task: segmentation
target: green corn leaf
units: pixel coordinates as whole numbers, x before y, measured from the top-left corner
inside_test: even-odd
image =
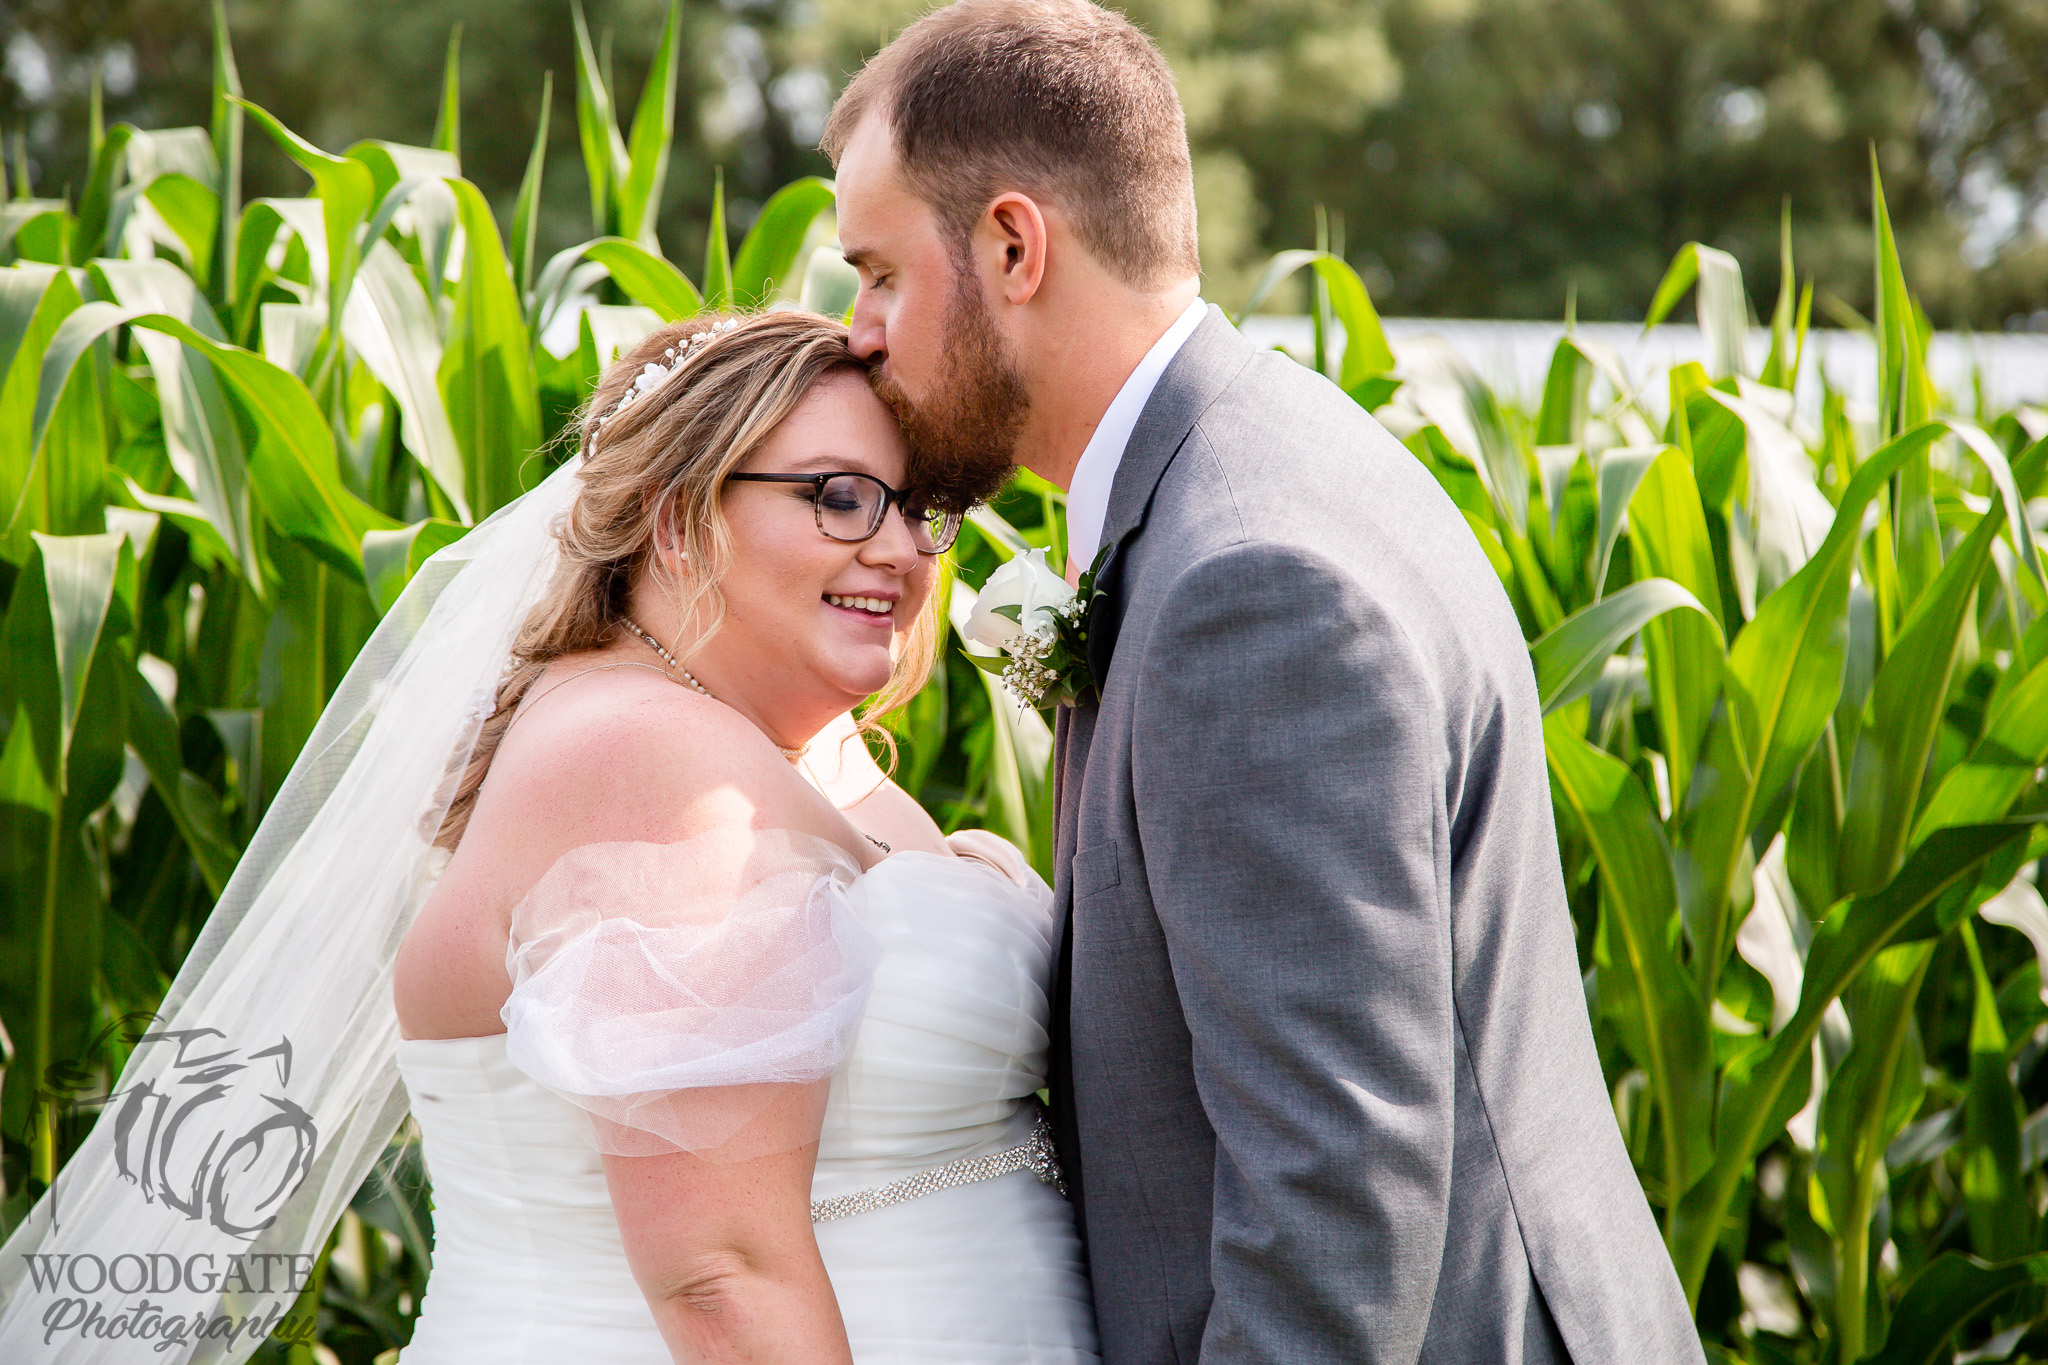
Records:
[[[1871,454],[1843,493],[1832,528],[1818,551],[1787,583],[1760,603],[1755,618],[1734,638],[1727,655],[1727,705],[1709,725],[1679,841],[1680,885],[1688,928],[1710,964],[1725,957],[1726,936],[1722,922],[1740,849],[1762,812],[1759,806],[1783,790],[1823,731],[1842,691],[1849,581],[1865,510],[1894,471],[1937,439],[1943,428],[1930,422]]]
[[[1902,859],[1932,750],[1947,705],[1950,683],[2001,519],[1993,508],[1964,539],[1908,619],[1878,673],[1856,740],[1845,789],[1846,801],[1835,883],[1844,894],[1869,890],[1887,881]]]
[[[451,25],[446,48],[442,95],[437,111],[436,122],[430,142],[430,147],[460,158],[460,69],[459,61],[462,25],[459,21]]]
[[[205,510],[195,502],[173,496],[152,494],[124,475],[123,485],[129,499],[138,507],[175,524],[193,541],[192,550],[196,559],[203,564],[219,563],[232,564],[236,561],[233,552],[207,518]]]
[[[112,796],[123,774],[126,719],[121,675],[132,634],[138,575],[126,535],[115,532],[80,536],[34,536],[27,562],[14,582],[0,647],[0,710],[12,722],[0,750],[0,798],[9,816],[0,826],[10,874],[0,881],[0,917],[9,942],[0,996],[23,1073],[42,1083],[54,1063],[82,1055],[93,1028],[98,983],[103,979],[101,936],[105,899],[101,870],[87,822]],[[54,1179],[59,1154],[50,1131],[30,1132],[27,1124],[32,1088],[15,1085],[4,1098],[11,1131],[28,1137],[30,1171],[40,1180]]]
[[[133,342],[147,358],[156,382],[165,439],[171,462],[239,562],[252,586],[260,583],[260,568],[255,548],[243,436],[210,365],[190,363],[190,354],[177,338],[159,331],[136,335]],[[165,314],[187,323],[211,340],[221,340],[217,318],[199,296],[191,278],[166,261],[108,261],[93,267],[105,295],[131,314]]]
[[[1335,255],[1323,254],[1312,265],[1329,293],[1331,307],[1345,331],[1345,350],[1337,378],[1340,387],[1351,390],[1394,369],[1395,360],[1378,315],[1361,278],[1351,266]]]
[[[1540,446],[1581,444],[1588,414],[1588,401],[1594,370],[1568,335],[1554,349],[1543,392],[1536,423],[1535,443]]]
[[[194,276],[203,285],[212,279],[217,249],[216,237],[219,229],[219,200],[216,192],[204,183],[180,172],[167,172],[152,178],[142,196],[183,245]]]
[[[680,67],[681,0],[671,0],[663,34],[637,108],[627,146],[627,170],[618,187],[618,232],[659,255],[655,229],[673,134],[677,75]]]
[[[1871,155],[1877,306],[1874,325],[1879,359],[1879,435],[1884,440],[1930,419],[1935,408],[1935,395],[1925,367],[1926,339],[1905,281],[1892,231],[1873,144]],[[1901,471],[1892,514],[1902,607],[1910,608],[1940,570],[1941,543],[1932,500],[1931,472],[1924,457],[1909,462]]]
[[[1346,388],[1346,394],[1368,412],[1376,412],[1393,398],[1405,382],[1388,375],[1379,375],[1370,377],[1355,385]]]
[[[778,290],[791,284],[798,251],[816,218],[836,202],[832,183],[816,177],[804,177],[781,188],[769,199],[743,240],[733,265],[733,297],[735,306],[745,309],[765,306]]]
[[[1245,319],[1255,313],[1278,286],[1297,271],[1315,261],[1322,253],[1310,250],[1296,249],[1278,252],[1269,261],[1256,281],[1245,303],[1232,317],[1233,324],[1241,327]]]
[[[1422,338],[1404,349],[1404,362],[1409,373],[1404,389],[1410,401],[1436,430],[1446,452],[1458,463],[1470,463],[1485,488],[1505,540],[1524,540],[1528,533],[1528,466],[1494,394],[1459,353],[1433,338]]]
[[[67,266],[72,260],[75,221],[64,201],[34,200],[12,205],[0,211],[0,238],[19,260]]]
[[[732,268],[725,223],[722,167],[715,171],[713,198],[705,243],[704,291],[705,307],[715,310],[732,307]]]
[[[237,96],[233,103],[246,110],[292,160],[313,177],[321,207],[327,259],[327,279],[330,331],[340,334],[341,317],[362,252],[355,231],[372,208],[374,180],[369,169],[358,160],[330,155],[295,135],[264,110]]]
[[[241,438],[210,372],[187,364],[178,344],[139,340],[159,379],[159,397],[165,403],[166,434],[176,466],[253,587],[261,583],[253,542]],[[47,453],[46,436],[61,404],[71,392],[79,362],[95,344],[133,318],[139,309],[154,312],[169,301],[153,286],[180,282],[189,293],[191,281],[166,263],[104,262],[115,270],[100,277],[115,287],[131,286],[140,302],[136,309],[105,301],[86,304],[67,316],[43,357],[31,441],[38,459]],[[143,267],[162,264],[162,270],[153,281]],[[211,317],[202,310],[187,316]]]
[[[1731,1061],[1724,1079],[1713,1168],[1683,1199],[1672,1221],[1669,1240],[1682,1283],[1695,1297],[1729,1204],[1757,1152],[1780,1132],[1804,1099],[1804,1085],[1789,1084],[1810,1074],[1810,1047],[1828,1007],[1880,951],[1896,941],[1919,941],[1945,928],[1933,914],[1935,903],[1955,889],[1970,886],[1992,855],[2031,832],[2031,822],[2009,822],[1959,826],[1940,830],[1918,845],[1896,877],[1880,891],[1841,902],[1819,926],[1808,953],[1800,1003],[1791,1020],[1764,1046]]]
[[[1682,296],[1698,284],[1696,307],[1701,329],[1707,339],[1711,371],[1716,380],[1746,373],[1743,345],[1748,323],[1748,308],[1738,261],[1728,253],[1695,242],[1686,244],[1675,256],[1657,290],[1645,318],[1644,332],[1664,319]]]
[[[516,199],[511,239],[512,262],[521,299],[529,299],[533,289],[533,262],[537,233],[536,229],[552,102],[552,72],[544,74],[539,118],[533,143]],[[530,310],[527,319],[530,328],[534,319]]]
[[[577,109],[579,138],[590,186],[593,232],[600,235],[617,235],[621,226],[613,211],[631,170],[627,148],[619,132],[610,94],[594,51],[580,0],[572,0],[571,10],[577,46]]]
[[[1668,445],[1611,448],[1601,454],[1596,479],[1598,505],[1595,538],[1594,594],[1597,601],[1608,575],[1613,547],[1621,532],[1625,516],[1644,478],[1663,452],[1672,450]],[[1556,503],[1562,500],[1553,498],[1553,523],[1557,514]]]
[[[40,552],[59,690],[57,747],[54,766],[57,791],[62,795],[69,786],[70,752],[83,712],[89,671],[98,657],[100,637],[112,607],[117,572],[127,549],[127,538],[116,531],[100,535],[55,536],[33,533]]]
[[[1546,716],[1591,691],[1609,655],[1658,615],[1677,609],[1690,609],[1712,623],[1713,617],[1691,592],[1671,580],[1653,578],[1634,583],[1618,592],[1572,614],[1529,647]]]
[[[257,200],[244,210],[227,249],[231,258],[224,293],[236,301],[232,333],[237,338],[247,340],[257,314],[259,287],[269,273],[268,255],[285,223],[275,201]]]
[[[1731,454],[1745,455],[1750,478],[1744,501],[1754,532],[1757,600],[1767,596],[1804,565],[1825,537],[1834,512],[1812,481],[1812,465],[1799,441],[1781,419],[1752,400],[1768,392],[1740,380],[1749,396],[1731,394],[1714,387],[1704,391],[1706,398],[1733,414],[1740,424]]]
[[[316,403],[297,376],[260,357],[203,334],[178,317],[157,313],[134,313],[125,318],[141,340],[155,332],[183,345],[204,358],[206,370],[232,391],[252,421],[257,438],[247,460],[248,477],[266,516],[281,533],[305,545],[332,567],[352,576],[360,573],[358,548],[365,531],[396,524],[349,493],[343,485],[331,432]]]
[[[1546,534],[1552,538],[1547,557],[1560,579],[1569,580],[1583,560],[1582,547],[1557,539],[1566,496],[1570,488],[1574,471],[1585,457],[1579,446],[1566,445],[1537,445],[1534,450],[1543,502],[1550,512]],[[1594,595],[1598,596],[1600,583],[1596,579]]]
[[[1690,464],[1676,448],[1666,445],[1640,476],[1627,506],[1633,558],[1638,574],[1672,580],[1693,594],[1712,619],[1704,622],[1685,612],[1653,619],[1643,631],[1653,709],[1669,769],[1673,810],[1684,811],[1695,761],[1720,694],[1726,655],[1714,554]],[[1606,513],[1606,485],[1602,482],[1603,518]]]
[[[395,208],[405,201],[405,197],[393,198],[395,190],[407,182],[413,182],[413,188],[460,174],[460,162],[456,156],[444,150],[376,140],[356,142],[347,149],[346,156],[363,164],[372,175],[372,202],[378,207],[364,236],[366,244],[380,238],[391,224]]]
[[[363,363],[394,397],[405,445],[464,520],[472,519],[465,455],[437,378],[445,362],[436,312],[410,269],[388,242],[377,241],[367,254],[343,320],[344,335]]]
[[[1232,319],[1238,326],[1266,300],[1278,285],[1303,267],[1312,268],[1327,292],[1332,313],[1345,330],[1346,348],[1336,380],[1347,392],[1393,370],[1395,362],[1380,320],[1361,278],[1343,259],[1327,251],[1294,250],[1276,253],[1258,279],[1246,303]]]
[[[72,384],[37,421],[44,364],[63,329],[83,301],[71,273],[44,266],[17,266],[0,276],[20,276],[26,287],[9,294],[10,310],[18,326],[21,311],[30,310],[0,394],[0,486],[7,496],[0,506],[7,524],[0,536],[6,558],[21,564],[33,550],[26,533],[33,529],[60,534],[90,533],[103,529],[105,443],[99,387],[90,365],[85,380]]]
[[[1942,827],[1971,824],[2001,818],[2033,780],[2035,772],[2048,762],[2048,658],[2038,658],[2034,666],[1991,715],[1984,734],[1968,756],[1945,775],[1916,825],[1913,840],[1916,844]]]
[[[1875,330],[1878,343],[1880,438],[1887,439],[1929,419],[1936,399],[1925,369],[1925,337],[1920,333],[1889,217],[1874,144],[1870,150],[1873,201],[1872,216],[1876,271],[1876,302]]]
[[[800,305],[817,313],[850,322],[852,309],[857,300],[860,284],[857,270],[845,261],[840,248],[835,243],[816,247],[810,254],[805,266],[799,294]]]
[[[1494,528],[1470,512],[1460,509],[1469,526],[1504,586],[1512,590],[1516,580],[1516,575],[1513,561]]]
[[[211,272],[221,291],[221,301],[232,308],[240,297],[233,292],[237,281],[232,236],[224,226],[241,222],[242,215],[241,189],[244,127],[244,116],[238,102],[242,90],[228,32],[224,0],[213,0],[213,63],[210,138],[220,172],[218,187],[221,255]]]
[[[593,387],[603,369],[664,323],[653,310],[635,305],[590,305],[579,317],[578,374],[587,377],[585,382]]]
[[[62,320],[83,301],[69,277],[56,266],[19,265],[0,271],[0,511],[11,521],[22,513],[32,469],[31,421],[41,359]]]
[[[675,265],[620,237],[599,238],[556,254],[543,271],[535,291],[541,328],[571,290],[576,266],[586,259],[603,267],[622,291],[637,303],[655,311],[665,323],[696,314],[706,306],[705,299]]]
[[[1837,1337],[1845,1359],[1860,1357],[1870,1318],[1870,1292],[1879,1249],[1872,1245],[1871,1224],[1884,1188],[1886,1151],[1918,1110],[1925,1092],[1924,1057],[1913,1009],[1933,948],[1925,942],[1885,949],[1856,979],[1845,997],[1854,1026],[1854,1045],[1829,1080],[1818,1118],[1810,1208],[1836,1244],[1834,1311]]]
[[[511,501],[546,473],[535,457],[541,440],[537,375],[519,298],[488,203],[473,184],[452,178],[464,236],[463,267],[438,377],[453,428],[464,453],[469,505],[483,515]]]
[[[2020,1168],[2020,1141],[2023,1110],[2008,1071],[2008,1041],[1973,928],[1967,920],[1956,929],[1965,946],[1975,990],[1969,1039],[1970,1059],[1969,1086],[1965,1096],[1962,1186],[1972,1247],[1987,1260],[2002,1261],[2025,1254],[2034,1244],[2032,1197]]]
[[[994,721],[987,776],[989,828],[1013,842],[1042,876],[1052,863],[1054,785],[1051,777],[1052,731],[1039,711],[1020,705],[1004,688],[995,673],[985,665],[986,651],[968,642],[964,633],[976,594],[956,579],[951,586],[950,621],[968,655],[977,665]]]
[[[169,326],[173,319],[136,319],[136,328],[165,327],[190,345],[203,350],[254,425],[258,436],[249,456],[250,480],[266,518],[279,532],[310,549],[333,568],[351,576],[360,572],[356,549],[365,531],[391,525],[393,521],[349,492],[343,482],[331,432],[312,397],[296,375],[246,351]]]
[[[113,244],[107,240],[110,214],[116,181],[124,158],[127,144],[136,131],[131,125],[116,125],[96,149],[85,191],[81,198],[76,223],[71,237],[72,264],[81,265],[96,256],[113,254]]]
[[[363,573],[377,611],[381,614],[389,610],[420,566],[435,553],[462,538],[469,528],[456,523],[435,519],[427,519],[411,525],[392,529],[368,531],[363,537],[360,554]]]
[[[2032,572],[2036,582],[2048,590],[2048,574],[2044,569],[2027,516],[2025,503],[2013,462],[2008,461],[2003,450],[1980,426],[1950,416],[1943,422],[1984,468],[1998,494],[2002,497],[2009,537],[2021,560]],[[2048,440],[2035,447],[2048,452]]]
[[[1006,559],[1019,554],[1027,554],[1035,547],[1013,526],[990,506],[982,505],[974,508],[967,514],[966,525],[977,531],[997,553],[1001,558]]]
[[[0,382],[11,374],[14,362],[30,332],[52,282],[58,273],[59,267],[31,264],[0,270]]]
[[[1950,1250],[1935,1258],[1908,1285],[1893,1316],[1890,1332],[1879,1352],[1868,1358],[1869,1365],[1945,1365],[1953,1356],[1949,1341],[1959,1329],[2015,1292],[2028,1286],[2048,1283],[2048,1252],[1993,1266],[1960,1252]]]
[[[1759,378],[1763,384],[1789,391],[1795,387],[1798,369],[1798,353],[1793,342],[1796,282],[1794,274],[1791,229],[1791,205],[1789,195],[1781,206],[1780,289],[1771,319],[1771,349]],[[1803,343],[1803,326],[1799,337]]]
[[[456,231],[457,213],[455,200],[445,181],[461,174],[459,160],[449,152],[385,142],[367,141],[350,146],[347,155],[370,168],[373,179],[373,201],[378,205],[363,236],[365,252],[373,248],[403,206],[411,205],[413,247],[417,252],[429,297],[438,300],[442,294]]]
[[[182,768],[177,719],[141,673],[130,668],[127,675],[129,739],[199,869],[212,897],[219,897],[239,855],[219,820],[217,808],[208,812],[197,794],[189,791],[187,779],[205,789]]]
[[[1564,719],[1554,715],[1545,720],[1545,750],[1556,787],[1576,817],[1598,861],[1602,877],[1601,932],[1605,955],[1599,975],[1601,1008],[1613,1017],[1632,1056],[1645,1068],[1661,1113],[1662,1171],[1667,1201],[1676,1199],[1709,1166],[1713,1067],[1706,1005],[1677,957],[1677,904],[1670,850],[1651,801],[1627,766],[1584,741]]]

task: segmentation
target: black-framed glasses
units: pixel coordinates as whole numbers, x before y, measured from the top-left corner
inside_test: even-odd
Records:
[[[826,537],[846,543],[862,543],[877,534],[891,505],[900,507],[918,552],[934,556],[949,550],[956,540],[962,519],[958,512],[943,512],[921,506],[911,496],[870,475],[849,471],[830,471],[816,474],[733,473],[726,476],[729,480],[810,485],[816,525]]]

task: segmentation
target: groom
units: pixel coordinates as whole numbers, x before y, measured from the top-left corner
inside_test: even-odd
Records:
[[[1053,1094],[1089,1257],[1107,1365],[1243,1361],[1650,1362],[1702,1360],[1687,1306],[1614,1122],[1588,1024],[1553,830],[1536,692],[1526,648],[1499,582],[1457,510],[1416,460],[1333,384],[1283,356],[1259,352],[1198,297],[1195,210],[1183,118],[1168,69],[1148,40],[1122,17],[1078,0],[962,0],[917,22],[859,72],[833,110],[823,145],[837,166],[840,243],[862,277],[851,338],[910,433],[925,487],[958,504],[989,496],[1018,462],[1069,491],[1070,575],[1107,547],[1090,649],[1101,697],[1060,714],[1057,901],[1067,921],[1054,1014]]]

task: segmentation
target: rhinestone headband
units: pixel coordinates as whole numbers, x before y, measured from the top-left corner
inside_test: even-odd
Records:
[[[630,386],[611,409],[591,423],[591,431],[596,430],[612,420],[646,393],[658,387],[685,367],[689,361],[717,336],[731,331],[738,326],[739,318],[727,318],[665,350],[661,362],[651,361],[645,364]]]

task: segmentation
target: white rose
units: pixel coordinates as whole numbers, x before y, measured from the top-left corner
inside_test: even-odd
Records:
[[[991,649],[1005,649],[1020,634],[1053,626],[1053,613],[1069,604],[1076,591],[1047,565],[1042,548],[1010,559],[991,573],[976,598],[966,630],[967,639]],[[1020,620],[1014,621],[995,610],[1001,607],[1018,607]]]

